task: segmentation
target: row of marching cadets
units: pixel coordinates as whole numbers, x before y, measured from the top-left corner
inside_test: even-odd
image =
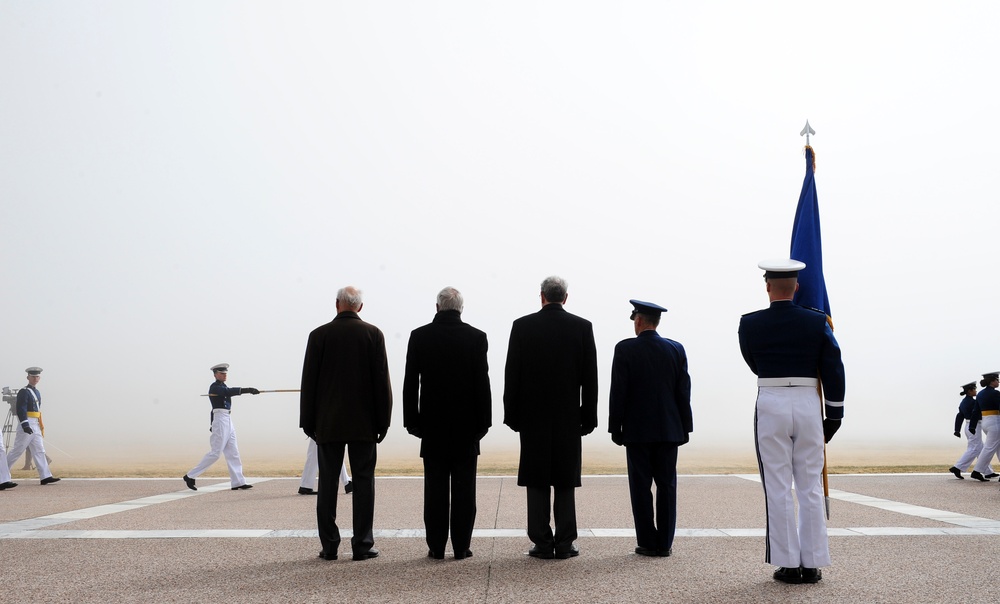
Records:
[[[992,468],[991,463],[994,457],[1000,457],[1000,393],[997,389],[1000,385],[1000,372],[990,372],[983,375],[979,383],[983,390],[977,393],[976,382],[971,382],[963,385],[961,394],[962,398],[954,423],[954,437],[966,437],[967,449],[949,470],[959,479],[963,479],[962,472],[972,466],[970,477],[981,482],[986,482],[999,476]]]
[[[15,439],[10,451],[6,451],[2,439],[0,439],[0,490],[7,490],[19,485],[12,480],[10,468],[26,451],[37,470],[41,486],[59,482],[59,478],[53,476],[49,467],[43,441],[44,427],[41,411],[42,397],[37,385],[41,378],[42,368],[33,366],[26,369],[27,385],[18,391],[14,407],[18,420],[18,426],[15,430]]]

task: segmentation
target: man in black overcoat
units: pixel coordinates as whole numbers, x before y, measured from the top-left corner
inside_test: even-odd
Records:
[[[653,303],[631,300],[634,309],[631,316],[636,337],[618,342],[614,354],[609,402],[609,430],[613,442],[626,447],[630,496],[637,537],[636,554],[648,556],[670,556],[675,532],[676,516],[676,466],[679,446],[688,442],[693,423],[690,401],[691,386],[685,350],[679,342],[660,336],[656,330],[665,308]],[[655,515],[651,487],[654,482],[656,486]]]
[[[373,546],[373,523],[375,492],[376,445],[384,439],[390,423],[392,399],[384,337],[378,328],[361,320],[358,314],[363,306],[362,293],[354,287],[345,287],[338,291],[336,302],[337,315],[334,320],[313,330],[309,336],[303,367],[300,400],[300,427],[318,446],[319,472],[319,489],[317,503],[318,530],[322,547],[320,558],[335,560],[341,539],[336,520],[338,483],[346,446],[348,452],[354,485],[352,554],[354,561],[377,557],[379,553]]]
[[[533,545],[528,554],[538,558],[568,558],[578,555],[574,489],[581,486],[581,436],[589,434],[597,427],[597,356],[592,324],[584,319],[566,312],[563,306],[567,298],[567,283],[559,277],[548,277],[541,284],[541,310],[516,320],[512,326],[505,368],[504,423],[520,434],[520,458],[517,485],[527,487],[527,534]],[[555,533],[550,526],[550,504],[555,522]]]
[[[455,559],[463,559],[472,555],[470,547],[476,514],[476,478],[480,441],[492,424],[491,394],[487,358],[488,343],[486,334],[460,320],[464,304],[461,292],[448,286],[438,293],[434,321],[413,331],[409,339],[403,387],[403,423],[409,433],[421,439],[420,453],[424,467],[424,519],[429,558],[442,559],[450,528]]]

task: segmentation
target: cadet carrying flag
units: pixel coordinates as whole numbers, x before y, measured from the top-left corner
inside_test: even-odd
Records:
[[[821,235],[818,201],[814,177],[815,159],[812,147],[808,145],[805,147],[806,157],[806,172],[795,215],[792,232],[790,250],[790,258],[806,263],[806,268],[798,274],[799,288],[792,301],[801,306],[817,309],[825,313],[832,325],[832,316],[823,273]]]

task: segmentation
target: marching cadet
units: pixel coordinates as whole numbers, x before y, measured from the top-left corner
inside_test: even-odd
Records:
[[[997,389],[1000,384],[1000,373],[996,372],[984,374],[980,384],[983,388],[976,397],[982,418],[979,424],[979,431],[985,434],[984,444],[974,468],[970,475],[974,479],[985,482],[992,478],[997,476],[990,467],[993,457],[998,455],[1000,448],[1000,393]]]
[[[210,386],[209,397],[212,408],[210,450],[196,467],[183,476],[183,480],[190,489],[197,491],[195,479],[211,466],[221,455],[225,456],[230,476],[232,490],[251,489],[252,485],[246,483],[237,444],[236,433],[231,421],[231,397],[247,393],[255,395],[259,394],[259,390],[255,388],[226,387],[226,382],[229,364],[223,363],[211,367],[216,381]]]
[[[949,470],[959,479],[963,479],[962,470],[967,469],[974,463],[983,448],[982,431],[977,432],[977,425],[981,420],[981,413],[975,398],[977,391],[975,382],[971,382],[962,386],[962,391],[959,395],[964,397],[959,407],[954,426],[954,435],[960,438],[964,434],[967,441],[967,449]]]
[[[827,528],[825,523],[822,472],[825,461],[824,446],[839,428],[844,411],[845,377],[840,349],[824,313],[793,304],[792,298],[798,288],[797,277],[806,264],[796,260],[762,261],[758,266],[765,271],[766,290],[770,301],[770,307],[742,316],[739,329],[740,348],[745,361],[758,378],[755,423],[756,448],[766,503],[766,562],[779,567],[774,573],[774,579],[787,583],[817,583],[822,577],[820,568],[830,565]],[[792,492],[793,483],[799,516],[797,523]],[[818,388],[821,384],[826,404],[821,404]]]
[[[10,479],[9,468],[26,450],[32,457],[43,486],[60,481],[60,479],[52,475],[46,458],[43,439],[44,431],[44,425],[41,413],[41,395],[37,387],[42,369],[38,367],[30,367],[26,369],[28,384],[17,392],[16,411],[20,424],[20,429],[16,431],[15,441],[7,455],[4,463],[7,480],[4,484],[9,483]],[[13,482],[9,484],[16,486]]]

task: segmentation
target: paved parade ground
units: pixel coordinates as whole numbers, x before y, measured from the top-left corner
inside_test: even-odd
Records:
[[[633,554],[635,543],[625,476],[587,476],[577,494],[580,557],[564,560],[538,560],[525,555],[530,544],[525,535],[525,493],[513,477],[481,477],[478,481],[478,513],[471,558],[456,561],[448,550],[445,560],[429,560],[422,530],[422,479],[379,477],[376,483],[375,545],[382,554],[372,561],[350,561],[351,496],[340,495],[338,518],[346,536],[337,561],[321,561],[315,527],[315,497],[297,495],[298,477],[251,478],[254,489],[232,492],[226,479],[202,478],[197,492],[186,489],[181,479],[68,479],[42,487],[36,479],[19,479],[19,487],[0,493],[0,549],[4,559],[3,602],[457,602],[901,602],[996,602],[995,564],[1000,554],[1000,486],[941,474],[831,475],[830,536],[833,564],[816,585],[787,585],[773,581],[764,557],[763,495],[756,475],[684,475],[678,479],[678,530],[671,558],[647,558]]]

